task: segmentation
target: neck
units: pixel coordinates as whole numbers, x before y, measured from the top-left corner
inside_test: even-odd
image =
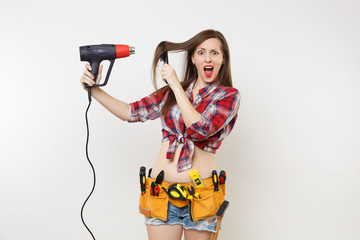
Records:
[[[209,85],[205,83],[199,78],[198,78],[195,83],[194,85],[194,89],[199,90]]]

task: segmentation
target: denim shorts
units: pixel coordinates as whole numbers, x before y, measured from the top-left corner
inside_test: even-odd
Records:
[[[191,229],[201,231],[207,231],[211,232],[216,233],[216,229],[217,219],[216,217],[211,217],[193,222],[190,219],[188,208],[188,206],[182,207],[178,207],[174,206],[169,200],[168,204],[168,208],[167,221],[165,221],[155,218],[150,218],[145,216],[145,223],[149,225],[165,225],[163,224],[174,225],[179,224],[185,229]]]

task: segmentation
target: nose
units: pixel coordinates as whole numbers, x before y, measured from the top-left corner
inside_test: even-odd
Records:
[[[211,58],[210,54],[206,54],[205,60],[208,64],[209,63],[211,62]]]

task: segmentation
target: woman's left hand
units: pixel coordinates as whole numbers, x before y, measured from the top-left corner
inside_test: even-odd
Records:
[[[174,87],[181,87],[181,85],[179,80],[177,76],[174,68],[172,68],[169,64],[165,64],[161,66],[161,77],[164,82],[166,80],[170,88],[174,90]]]

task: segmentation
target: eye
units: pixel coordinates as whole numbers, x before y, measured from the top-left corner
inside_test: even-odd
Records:
[[[199,55],[203,55],[205,53],[201,50],[199,51],[198,52]]]
[[[212,51],[213,55],[219,55],[219,52],[217,51],[213,51],[213,53]]]

